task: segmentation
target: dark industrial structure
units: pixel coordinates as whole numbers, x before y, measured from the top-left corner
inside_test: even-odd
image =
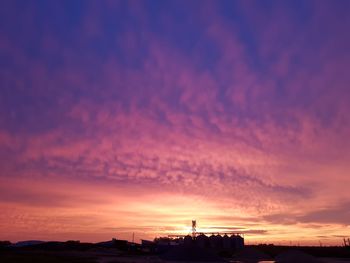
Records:
[[[239,233],[229,233],[207,232],[197,232],[197,227],[196,220],[192,220],[192,232],[187,235],[175,234],[170,235],[166,237],[155,238],[154,243],[150,243],[150,241],[143,240],[142,245],[159,252],[165,251],[170,247],[179,246],[192,247],[196,247],[205,249],[209,249],[217,251],[238,251],[244,248],[244,237]]]
[[[345,238],[343,239],[344,243],[344,247],[349,248],[350,248],[350,238],[345,239],[347,238]]]

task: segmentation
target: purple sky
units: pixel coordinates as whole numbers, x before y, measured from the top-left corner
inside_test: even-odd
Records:
[[[350,1],[326,1],[129,1],[0,1],[0,186],[0,239],[18,240],[29,239],[61,240],[74,239],[93,241],[109,239],[114,236],[130,239],[133,231],[141,239],[176,232],[186,232],[192,218],[196,218],[201,229],[237,228],[246,234],[247,242],[285,243],[298,242],[308,244],[340,244],[343,235],[350,236],[350,89]]]

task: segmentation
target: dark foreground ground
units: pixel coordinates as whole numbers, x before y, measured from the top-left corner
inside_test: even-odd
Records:
[[[160,255],[149,254],[138,251],[123,251],[113,248],[86,247],[83,249],[68,249],[64,247],[60,249],[43,249],[42,247],[32,248],[16,248],[0,250],[0,263],[12,262],[25,263],[33,262],[38,263],[56,263],[60,262],[77,263],[87,262],[88,263],[131,263],[152,262],[156,263],[169,262],[229,262],[233,263],[240,262],[244,263],[261,262],[276,262],[317,263],[328,262],[333,263],[350,262],[350,250],[340,247],[293,247],[271,246],[247,246],[244,250],[232,255],[223,255],[219,256],[206,250],[190,248],[177,248]]]

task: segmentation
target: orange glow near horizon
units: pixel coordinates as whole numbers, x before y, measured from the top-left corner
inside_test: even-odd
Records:
[[[2,212],[0,219],[2,238],[17,241],[25,239],[56,240],[64,241],[69,239],[93,242],[108,240],[114,237],[130,240],[134,232],[137,241],[175,234],[181,234],[185,235],[191,233],[191,219],[196,218],[198,226],[197,232],[215,232],[219,233],[232,232],[238,232],[244,234],[247,244],[263,243],[313,245],[317,244],[321,240],[324,245],[341,245],[341,240],[314,237],[317,232],[321,235],[327,233],[342,235],[344,229],[337,224],[317,225],[312,226],[308,224],[288,225],[272,223],[262,220],[256,215],[223,206],[215,200],[208,200],[197,195],[183,194],[170,194],[166,192],[161,192],[150,194],[142,189],[128,188],[119,188],[97,182],[94,186],[69,180],[65,182],[56,182],[44,180],[39,183],[31,183],[26,179],[14,181],[10,180],[0,182],[9,192],[13,183],[19,187],[14,191],[20,191],[29,198],[39,197],[47,200],[48,204],[33,205],[30,200],[25,204],[15,205],[15,199],[11,205],[1,202]],[[31,184],[32,193],[26,193],[22,186],[27,186]],[[52,183],[57,187],[52,191],[45,191]],[[127,196],[128,191],[135,191],[136,195]],[[55,202],[55,208],[50,208],[51,202]],[[59,196],[64,196],[65,200],[59,200]],[[316,232],[315,227],[321,227]],[[57,199],[49,200],[55,196]],[[252,217],[257,217],[255,222]],[[11,232],[6,231],[11,228]]]

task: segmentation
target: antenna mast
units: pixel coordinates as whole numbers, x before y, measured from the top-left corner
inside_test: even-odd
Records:
[[[195,238],[196,236],[196,220],[192,220],[192,237]]]

